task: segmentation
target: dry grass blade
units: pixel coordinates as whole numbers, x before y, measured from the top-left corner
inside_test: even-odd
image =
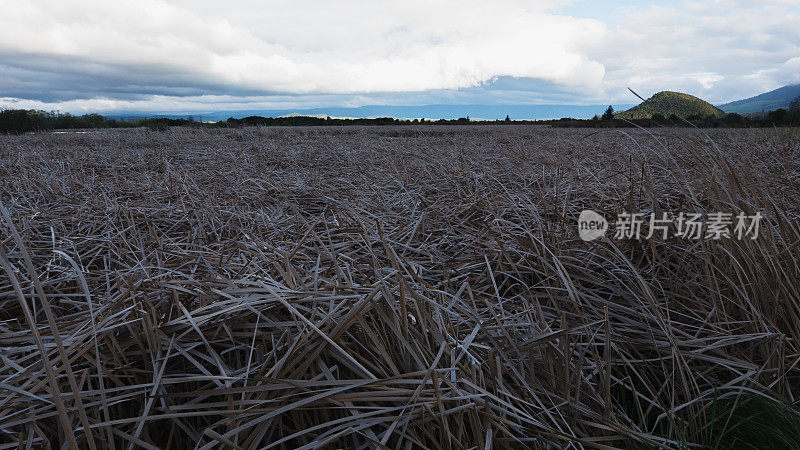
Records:
[[[725,447],[745,436],[776,435],[791,449],[800,383],[800,207],[800,136],[761,130],[632,130],[621,133],[500,125],[493,127],[252,128],[208,130],[107,130],[83,134],[0,136],[0,223],[0,448],[59,445],[75,448],[380,448]],[[679,238],[582,242],[577,236],[575,219],[587,207],[613,218],[618,212],[761,212],[765,217],[758,240],[691,240]]]

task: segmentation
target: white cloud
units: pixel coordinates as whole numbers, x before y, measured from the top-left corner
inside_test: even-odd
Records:
[[[605,85],[612,99],[624,91],[624,86],[630,86],[648,95],[661,90],[674,90],[688,92],[716,103],[729,101],[758,94],[798,80],[791,72],[790,58],[800,56],[800,10],[797,1],[763,0],[758,2],[735,0],[711,0],[700,2],[686,2],[682,6],[670,7],[658,6],[636,11],[626,17],[618,28],[609,31],[602,47],[589,52],[592,58],[602,62],[606,68]]]
[[[605,27],[598,21],[556,16],[547,12],[543,3],[464,0],[435,2],[374,0],[369,2],[309,0],[300,5],[282,0],[246,2],[233,9],[218,2],[167,2],[160,0],[83,1],[73,2],[38,0],[25,3],[0,1],[0,53],[66,57],[73,63],[63,70],[80,73],[84,68],[130,79],[133,83],[147,84],[147,69],[163,76],[176,76],[193,83],[286,93],[317,93],[394,92],[471,87],[500,76],[531,77],[578,87],[598,87],[604,74],[602,65],[585,57],[580,50],[582,32],[588,31],[601,36]],[[125,72],[135,66],[138,78]]]
[[[0,103],[15,109],[60,110],[80,114],[96,112],[120,112],[124,111],[134,113],[178,113],[182,111],[194,111],[198,112],[219,110],[291,108],[315,106],[312,104],[288,97],[272,97],[268,98],[256,97],[237,97],[218,95],[180,97],[172,96],[152,95],[145,99],[127,100],[108,98],[76,99],[56,103],[29,99],[7,98],[0,97]]]
[[[789,83],[800,83],[800,56],[789,59],[783,63],[779,69],[778,69],[773,77],[781,80],[785,80]]]
[[[0,104],[32,105],[78,112],[96,110],[186,111],[246,107],[283,108],[380,103],[416,104],[440,102],[507,103],[534,102],[570,104],[635,102],[625,87],[630,86],[646,97],[660,90],[684,91],[718,103],[751,96],[800,79],[800,11],[797,0],[752,0],[662,1],[653,7],[624,0],[585,3],[595,17],[577,18],[558,13],[568,0],[407,0],[271,1],[243,0],[228,4],[213,0],[26,1],[0,0],[0,98]],[[580,16],[580,8],[572,6],[569,14]],[[612,27],[597,19],[602,16]]]

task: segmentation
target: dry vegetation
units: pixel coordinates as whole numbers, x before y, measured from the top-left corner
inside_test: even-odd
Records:
[[[704,132],[692,130],[634,131],[555,130],[542,127],[250,128],[232,130],[106,131],[84,134],[0,136],[0,365],[0,449],[55,444],[86,448],[230,448],[363,447],[400,448],[664,446],[729,445],[749,433],[792,442],[796,402],[800,392],[800,230],[798,224],[800,141],[795,131],[749,130]],[[613,217],[620,211],[761,211],[767,216],[757,240],[690,241],[680,239],[583,243],[577,238],[576,217],[587,206]]]

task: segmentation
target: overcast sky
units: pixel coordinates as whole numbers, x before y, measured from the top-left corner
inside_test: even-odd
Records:
[[[717,104],[746,97],[800,81],[800,0],[625,1],[451,0],[302,0],[241,1],[199,0],[104,0],[78,1],[0,0],[0,107],[56,109],[73,112],[98,111],[198,112],[216,110],[448,103],[493,104],[525,103],[564,104],[636,103],[626,86],[646,97],[660,90],[676,90],[693,94]]]

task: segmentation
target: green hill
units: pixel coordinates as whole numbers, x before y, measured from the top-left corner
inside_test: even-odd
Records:
[[[687,118],[694,115],[720,117],[726,113],[711,104],[699,98],[683,93],[667,91],[663,91],[653,95],[653,96],[644,102],[628,110],[618,113],[615,117],[627,119],[639,119],[650,118],[657,113],[667,117],[673,114],[682,117]]]
[[[741,114],[754,113],[759,113],[765,111],[772,111],[781,108],[788,109],[791,101],[800,96],[800,84],[785,86],[753,97],[720,105],[720,109],[728,113],[737,113]]]

